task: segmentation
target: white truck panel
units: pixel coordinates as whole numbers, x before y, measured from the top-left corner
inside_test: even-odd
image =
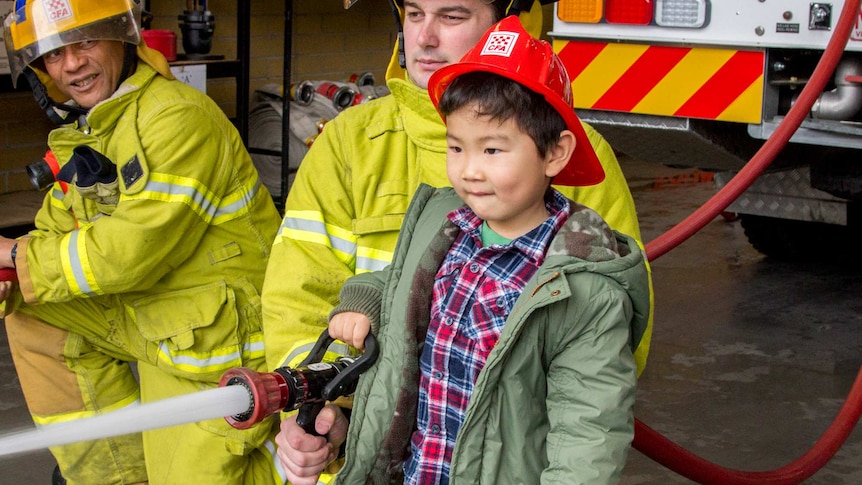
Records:
[[[573,38],[654,42],[682,44],[726,46],[793,48],[824,48],[831,37],[831,28],[824,30],[809,28],[810,10],[815,3],[805,0],[714,0],[709,3],[708,23],[702,28],[673,28],[654,25],[630,25],[610,24],[602,22],[597,24],[564,22],[555,14],[551,37],[561,39]],[[859,15],[846,50],[862,51],[862,15]],[[831,8],[831,19],[830,26],[834,27],[841,13],[844,2],[837,0],[832,2],[819,2],[819,6]]]

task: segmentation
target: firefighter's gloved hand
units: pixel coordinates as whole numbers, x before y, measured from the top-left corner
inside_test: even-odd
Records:
[[[118,202],[120,193],[118,180],[115,180],[110,183],[95,182],[92,186],[86,187],[76,186],[79,193],[85,198],[95,200],[101,211],[104,212],[106,208],[114,208]],[[105,208],[100,207],[105,205]]]
[[[84,198],[95,200],[100,206],[113,207],[118,203],[120,193],[116,165],[109,159],[97,151],[86,145],[80,145],[73,150],[73,154],[69,161],[64,165],[57,175],[57,179],[69,183],[73,183]]]

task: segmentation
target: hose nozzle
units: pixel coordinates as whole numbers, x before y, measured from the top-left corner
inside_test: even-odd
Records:
[[[261,422],[267,417],[280,411],[300,410],[297,421],[308,433],[314,433],[314,424],[317,414],[326,402],[354,393],[360,374],[369,368],[377,358],[378,352],[376,340],[370,333],[365,342],[366,352],[358,358],[341,357],[331,362],[319,362],[333,340],[325,330],[307,357],[298,368],[282,367],[271,373],[262,373],[243,367],[228,370],[221,378],[218,386],[243,385],[250,395],[250,407],[243,413],[225,417],[226,421],[236,429],[247,429]]]
[[[267,417],[285,408],[290,397],[284,377],[278,373],[261,373],[245,367],[229,369],[221,378],[219,386],[240,385],[246,388],[250,397],[250,408],[244,412],[236,415],[224,417],[235,429],[247,429],[260,422]]]
[[[0,281],[12,281],[13,283],[17,283],[17,273],[15,269],[9,268],[0,268]]]

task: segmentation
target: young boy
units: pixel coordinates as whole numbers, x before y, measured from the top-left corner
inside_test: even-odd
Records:
[[[550,186],[552,180],[571,185],[595,184],[603,178],[602,169],[573,110],[569,78],[548,43],[530,38],[515,16],[497,23],[459,63],[439,69],[429,80],[430,97],[447,124],[447,173],[453,189],[419,188],[406,215],[392,264],[383,271],[363,274],[348,280],[330,320],[329,334],[360,349],[369,330],[378,337],[381,352],[376,364],[361,377],[347,434],[345,464],[338,474],[338,483],[485,484],[528,483],[613,483],[619,480],[633,434],[633,412],[636,372],[632,352],[648,322],[649,296],[646,265],[634,239],[612,231],[593,210],[568,200]],[[316,420],[317,431],[329,438],[304,435],[291,419],[283,423],[279,454],[294,483],[314,483],[343,440],[346,421],[337,408],[329,407]]]

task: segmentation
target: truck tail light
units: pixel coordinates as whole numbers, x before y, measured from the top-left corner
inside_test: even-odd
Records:
[[[703,28],[709,21],[710,0],[558,0],[557,5],[557,16],[561,21],[575,23],[603,23],[614,24],[647,25],[655,24],[662,27],[679,28]]]
[[[656,0],[656,8],[655,21],[657,25],[665,27],[700,28],[706,24],[708,9],[708,0]]]
[[[601,21],[603,13],[603,0],[559,0],[557,8],[557,15],[559,19],[566,22],[579,23],[597,23]]]
[[[653,0],[607,0],[605,16],[607,22],[613,24],[628,24],[647,25],[652,22],[653,12]]]

